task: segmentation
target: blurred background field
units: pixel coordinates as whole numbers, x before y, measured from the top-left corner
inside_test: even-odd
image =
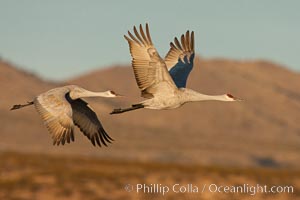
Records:
[[[226,168],[214,166],[184,165],[165,164],[149,162],[145,162],[106,160],[85,157],[69,156],[53,156],[38,154],[29,154],[5,152],[0,154],[1,163],[0,166],[1,173],[0,180],[0,199],[7,199],[33,200],[46,199],[91,199],[95,200],[102,199],[117,199],[121,200],[132,199],[186,199],[190,200],[203,199],[278,199],[299,199],[300,195],[299,191],[300,183],[299,176],[300,170],[278,170],[262,168]],[[246,183],[252,185],[258,184],[272,186],[294,185],[294,193],[264,194],[259,192],[253,196],[249,194],[230,194],[205,191],[202,194],[201,189],[204,184],[230,185],[242,185]],[[124,188],[127,184],[138,184],[136,183],[152,184],[159,183],[170,187],[176,183],[181,185],[192,184],[200,188],[198,193],[179,193],[169,192],[163,196],[162,194],[146,194],[142,192],[126,192]]]

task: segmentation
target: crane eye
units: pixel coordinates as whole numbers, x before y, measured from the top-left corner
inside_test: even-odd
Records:
[[[117,94],[113,91],[110,91],[111,94],[115,95]]]

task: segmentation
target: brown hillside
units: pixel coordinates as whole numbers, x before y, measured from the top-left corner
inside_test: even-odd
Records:
[[[235,165],[246,166],[299,167],[300,151],[300,127],[297,120],[300,116],[299,110],[300,106],[300,75],[268,62],[258,61],[234,61],[219,59],[208,60],[198,59],[188,82],[188,87],[207,94],[214,94],[231,93],[246,100],[242,102],[227,103],[221,102],[204,102],[187,104],[178,109],[165,111],[141,110],[112,116],[108,114],[114,107],[127,106],[141,100],[133,75],[131,67],[114,67],[92,72],[67,82],[77,84],[88,89],[98,91],[110,89],[129,97],[118,99],[90,99],[91,104],[95,109],[100,117],[106,129],[116,141],[108,148],[99,149],[92,147],[86,139],[78,133],[76,137],[76,143],[62,147],[52,147],[51,139],[41,121],[32,108],[27,108],[21,111],[8,112],[9,104],[22,103],[35,94],[54,86],[10,67],[0,67],[1,81],[9,85],[14,85],[14,96],[11,89],[4,88],[6,103],[0,106],[1,111],[1,126],[0,131],[4,138],[0,143],[3,149],[17,150],[38,151],[53,153],[67,153],[96,155],[102,157],[170,162]],[[3,80],[4,75],[12,78]]]
[[[0,132],[1,138],[0,145],[0,149],[4,150],[12,148],[16,148],[20,151],[24,146],[30,148],[34,148],[36,144],[40,146],[40,138],[36,135],[40,132],[45,131],[44,127],[40,126],[41,122],[38,119],[37,113],[33,112],[33,108],[24,109],[13,112],[9,111],[13,104],[21,104],[32,100],[36,95],[53,87],[55,87],[55,84],[46,82],[40,79],[33,74],[24,71],[17,68],[13,65],[7,62],[0,60],[0,83],[1,87],[0,100]]]

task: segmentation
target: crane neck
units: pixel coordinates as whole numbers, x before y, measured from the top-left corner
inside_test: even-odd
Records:
[[[87,97],[111,97],[111,93],[110,95],[109,91],[103,92],[94,92],[86,90],[81,89],[80,91],[76,90],[71,91],[70,94],[71,99],[75,100],[75,99]]]
[[[184,89],[183,96],[183,100],[184,98],[185,102],[189,102],[204,101],[214,100],[217,101],[230,101],[230,99],[228,99],[226,95],[210,95],[202,94],[193,90],[189,89]]]
[[[82,93],[78,96],[81,96],[78,98],[87,97],[106,97],[108,96],[106,92],[98,92],[86,91]]]

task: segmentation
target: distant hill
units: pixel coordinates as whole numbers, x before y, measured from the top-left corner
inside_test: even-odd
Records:
[[[100,91],[110,89],[127,96],[126,98],[108,99],[89,99],[102,121],[106,130],[116,141],[107,148],[93,148],[78,130],[75,143],[61,147],[53,147],[51,139],[37,114],[32,107],[13,112],[9,111],[9,107],[13,104],[26,102],[39,93],[57,85],[58,84],[45,82],[38,78],[5,63],[0,63],[0,83],[2,87],[0,109],[1,133],[0,150],[33,151],[66,154],[80,154],[110,158],[169,162],[211,164],[242,166],[300,167],[300,127],[299,123],[300,115],[300,75],[275,64],[264,61],[239,61],[220,59],[205,59],[197,57],[193,70],[188,81],[188,87],[206,94],[216,94],[231,93],[246,100],[242,102],[211,102],[191,103],[177,109],[164,111],[146,110],[140,110],[112,116],[108,114],[114,107],[127,106],[142,100],[130,66],[116,66],[94,71],[68,81],[65,83],[77,84],[90,90]]]

